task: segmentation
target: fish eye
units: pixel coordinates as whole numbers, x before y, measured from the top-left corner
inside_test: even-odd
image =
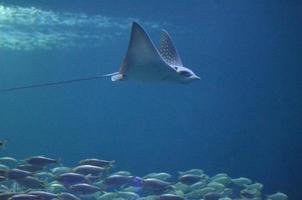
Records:
[[[186,77],[190,77],[191,75],[192,74],[188,71],[179,71],[179,74]]]

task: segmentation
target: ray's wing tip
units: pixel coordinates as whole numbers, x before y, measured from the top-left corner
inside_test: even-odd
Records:
[[[142,25],[141,25],[137,22],[133,21],[132,24],[132,32],[136,32],[134,31],[141,33],[145,33],[146,32]]]
[[[137,22],[133,21],[132,24],[132,30],[135,30],[144,31],[143,27]]]
[[[168,35],[169,35],[168,31],[166,29],[162,29],[162,33]]]
[[[141,26],[138,22],[134,21],[132,23],[132,27],[141,27]]]
[[[141,25],[137,23],[139,22],[134,21],[132,23],[132,27],[133,31],[135,29],[141,28]]]

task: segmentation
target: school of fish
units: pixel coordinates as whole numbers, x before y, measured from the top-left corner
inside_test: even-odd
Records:
[[[178,177],[173,178],[170,174],[163,172],[151,173],[141,177],[134,175],[130,172],[126,171],[120,171],[114,172],[113,168],[116,161],[111,161],[94,158],[81,160],[76,166],[72,167],[64,166],[60,160],[50,158],[43,156],[34,156],[21,160],[10,157],[0,157],[0,200],[79,200],[83,199],[104,200],[206,200],[260,200],[264,199],[269,200],[287,200],[288,198],[286,194],[279,192],[270,195],[266,195],[262,193],[263,186],[262,184],[243,177],[233,178],[223,172],[212,176],[206,175],[202,169],[193,169],[186,171],[178,172]]]

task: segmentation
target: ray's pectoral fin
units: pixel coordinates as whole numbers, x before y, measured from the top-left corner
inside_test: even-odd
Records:
[[[133,22],[132,27],[129,44],[126,55],[123,61],[119,70],[120,74],[126,75],[129,79],[150,80],[156,78],[158,79],[159,74],[165,73],[169,70],[166,64],[160,56],[158,51],[146,32],[144,30],[137,22]]]
[[[172,40],[167,31],[163,30],[160,39],[160,44],[158,49],[163,59],[170,65],[183,66],[183,65],[177,50]]]
[[[159,56],[157,51],[154,45],[148,35],[144,30],[138,23],[134,22],[133,22],[132,26],[131,35],[128,48],[125,66],[129,61],[131,64],[135,64],[139,63],[140,64],[152,61],[155,59],[159,59]]]

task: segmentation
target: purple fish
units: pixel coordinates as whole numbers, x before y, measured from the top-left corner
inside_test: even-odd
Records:
[[[17,182],[23,186],[29,188],[43,188],[45,187],[45,183],[34,177],[28,176],[27,177],[19,179],[16,179]]]
[[[93,194],[100,191],[100,188],[97,187],[89,184],[83,183],[79,183],[81,184],[77,184],[70,186],[70,190],[75,193],[78,194],[84,195]]]
[[[41,191],[31,191],[27,194],[35,195],[38,196],[40,200],[49,200],[56,199],[57,197],[57,195],[49,192]]]
[[[88,182],[87,178],[83,175],[75,173],[66,173],[59,175],[57,178],[57,180],[63,184],[68,186],[80,183],[88,183]]]
[[[104,180],[104,182],[105,184],[110,187],[119,187],[123,185],[125,185],[129,183],[131,183],[131,181],[132,181],[134,177],[132,176],[116,175],[112,175],[108,177]]]
[[[0,193],[0,200],[7,200],[11,197],[20,193],[15,192],[6,192],[4,193]]]
[[[137,176],[133,176],[133,177],[128,184],[130,185],[128,186],[138,187],[142,187],[144,179],[142,179],[142,178]]]
[[[43,166],[34,165],[28,164],[25,164],[17,166],[18,169],[31,172],[35,172],[39,171],[43,169]]]
[[[184,184],[190,185],[195,183],[201,180],[202,178],[202,176],[190,174],[187,174],[179,177],[179,181]]]
[[[85,175],[91,174],[92,175],[97,175],[106,170],[105,168],[92,165],[82,165],[78,166],[74,168],[73,167],[73,172]]]
[[[73,194],[64,192],[62,194],[61,192],[58,196],[59,199],[62,200],[81,200],[81,199]]]
[[[116,161],[112,160],[114,161],[110,161],[104,160],[93,158],[89,159],[85,159],[80,161],[79,164],[82,165],[91,165],[101,167],[108,168],[106,167],[111,167],[114,163]]]
[[[177,195],[171,194],[163,194],[159,196],[159,200],[185,200],[185,198]]]
[[[26,194],[19,194],[12,196],[7,199],[9,200],[40,200],[38,196],[34,195]]]
[[[25,160],[28,164],[40,166],[45,166],[51,164],[58,164],[59,162],[58,160],[49,158],[42,156],[34,156],[30,157]]]
[[[157,179],[153,178],[143,179],[142,187],[143,191],[147,192],[148,193],[160,194],[168,190],[172,189],[172,187],[169,182],[167,182]]]
[[[28,176],[31,176],[32,174],[33,173],[24,170],[16,169],[10,169],[12,170],[8,170],[6,176],[9,179],[17,179],[24,178]]]
[[[204,200],[219,200],[221,196],[220,195],[220,194],[210,192],[210,193],[205,194],[203,197]]]

